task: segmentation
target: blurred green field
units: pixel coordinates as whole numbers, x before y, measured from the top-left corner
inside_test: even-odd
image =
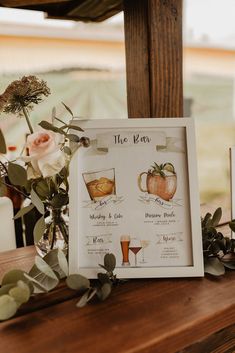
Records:
[[[185,96],[193,99],[192,114],[195,118],[196,123],[198,162],[201,202],[212,202],[219,199],[228,207],[230,187],[229,174],[229,148],[235,144],[235,123],[232,110],[233,102],[233,83],[231,79],[196,76],[185,81],[184,88]],[[61,101],[65,102],[73,111],[75,115],[85,118],[127,118],[126,91],[124,75],[106,72],[92,71],[87,72],[71,70],[37,75],[48,82],[52,94],[41,104],[35,108],[32,117],[34,125],[44,119],[50,119],[52,107],[57,106],[58,117],[68,120],[69,118],[62,106]],[[24,119],[13,118],[11,125],[9,118],[2,116],[0,123],[7,135],[7,142],[20,144],[24,142],[26,130]],[[13,76],[2,76],[0,82],[1,93],[9,83],[19,77]]]

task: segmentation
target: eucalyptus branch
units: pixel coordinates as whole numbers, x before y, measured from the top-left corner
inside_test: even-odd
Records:
[[[11,188],[19,193],[26,198],[31,200],[31,198],[19,189],[16,187],[1,180],[0,184],[1,183],[6,186]]]

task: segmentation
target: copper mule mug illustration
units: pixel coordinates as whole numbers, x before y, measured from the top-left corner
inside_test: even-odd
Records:
[[[167,163],[158,165],[155,162],[153,167],[147,172],[142,172],[138,177],[138,186],[141,191],[150,194],[158,196],[163,200],[168,201],[173,198],[177,188],[177,176],[174,167],[171,163]],[[143,182],[143,176],[146,175],[146,186],[144,187],[142,186]]]

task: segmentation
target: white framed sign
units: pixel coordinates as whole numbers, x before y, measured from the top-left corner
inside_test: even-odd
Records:
[[[70,230],[69,257],[70,273],[78,272],[89,278],[95,278],[100,270],[98,264],[102,263],[105,253],[114,253],[117,261],[116,273],[119,278],[178,277],[204,276],[201,233],[199,195],[198,188],[194,122],[192,118],[166,119],[80,120],[76,123],[84,129],[91,142],[90,147],[79,149],[72,161],[70,172]]]

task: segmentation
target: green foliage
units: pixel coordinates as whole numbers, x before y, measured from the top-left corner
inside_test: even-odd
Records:
[[[19,165],[18,164],[9,162],[8,165],[8,176],[10,181],[12,185],[21,186],[25,186],[27,183],[27,174],[26,169]]]
[[[42,201],[38,195],[32,187],[31,194],[31,201],[32,203],[42,215],[43,213],[44,215],[45,209],[44,205]]]
[[[1,129],[0,130],[0,153],[5,154],[6,154],[7,151],[5,139]]]
[[[164,178],[167,176],[166,172],[169,172],[173,174],[176,174],[175,171],[173,164],[169,163],[169,162],[162,164],[158,165],[155,161],[154,163],[148,171],[149,174],[155,175],[159,175]]]
[[[36,223],[34,227],[33,233],[34,239],[35,244],[37,244],[42,237],[45,231],[46,227],[44,216],[41,216],[37,222]]]
[[[224,237],[223,234],[216,229],[220,221],[222,216],[222,211],[219,207],[213,214],[207,213],[201,221],[202,231],[203,250],[204,260],[205,272],[215,276],[219,276],[225,274],[225,268],[235,269],[235,240],[228,237]],[[231,230],[235,229],[235,221],[231,221],[229,224]]]
[[[99,300],[103,301],[108,298],[111,293],[113,284],[117,282],[116,276],[113,272],[115,268],[116,264],[116,257],[112,254],[106,254],[104,258],[104,264],[99,266],[106,270],[106,273],[97,273],[97,281],[92,286],[90,281],[84,277],[78,274],[73,274],[67,277],[66,283],[70,289],[76,290],[80,292],[84,292],[82,296],[76,305],[78,308],[84,307],[95,295]]]
[[[66,278],[66,284],[70,289],[78,291],[78,295],[82,293],[82,295],[76,306],[82,308],[95,296],[102,301],[108,298],[111,293],[113,283],[116,281],[116,276],[114,276],[113,272],[116,262],[115,258],[113,254],[106,254],[104,260],[104,265],[101,267],[106,267],[109,272],[103,273],[99,273],[97,281],[90,282],[87,278],[79,274],[74,274],[68,275],[68,263],[66,257],[62,251],[57,249],[48,253],[43,259],[38,256],[35,257],[35,263],[29,272],[27,273],[21,270],[12,270],[5,274],[3,278],[0,290],[0,321],[7,320],[14,316],[19,308],[30,300],[31,295],[35,295],[41,293],[45,293],[54,289],[59,283],[60,279]]]
[[[65,103],[61,102],[65,108],[69,113],[72,117],[74,117],[73,112],[71,110]]]
[[[81,275],[77,274],[72,274],[67,277],[66,282],[67,286],[71,289],[80,291],[81,290],[85,290],[90,288],[90,281],[85,277]]]
[[[22,217],[32,210],[35,206],[32,204],[30,205],[25,207],[19,210],[17,213],[14,217],[14,219],[18,219],[18,218]]]

